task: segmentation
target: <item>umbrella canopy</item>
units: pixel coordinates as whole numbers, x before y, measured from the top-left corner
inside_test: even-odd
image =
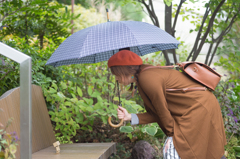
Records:
[[[64,41],[55,51],[45,65],[52,65],[56,67],[63,65],[75,64],[84,63],[95,63],[108,60],[111,56],[119,51],[119,49],[128,47],[134,52],[140,56],[150,53],[163,50],[173,49],[177,48],[180,43],[174,38],[169,34],[161,29],[153,25],[144,22],[132,21],[113,21],[99,24],[94,26],[83,29],[73,34]]]

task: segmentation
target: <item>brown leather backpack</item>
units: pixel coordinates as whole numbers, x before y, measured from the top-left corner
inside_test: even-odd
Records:
[[[190,77],[199,82],[205,86],[209,89],[214,91],[221,78],[221,75],[208,66],[204,64],[199,62],[192,61],[190,62],[186,62],[178,63],[177,65],[169,66],[151,66],[144,68],[141,72],[147,69],[154,68],[174,68],[179,67],[180,69],[181,70],[190,76]],[[205,87],[196,87],[194,88],[185,88],[181,89],[181,90],[185,92],[188,91],[200,90],[204,90]],[[180,90],[180,89],[167,89],[167,91],[173,91]]]

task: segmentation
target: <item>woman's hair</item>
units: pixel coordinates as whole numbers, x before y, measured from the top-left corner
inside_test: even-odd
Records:
[[[124,77],[124,78],[128,76],[134,75],[136,79],[138,79],[138,75],[139,71],[141,65],[129,65],[125,66],[114,66],[110,67],[112,74],[117,76]],[[133,84],[131,84],[131,86],[129,90],[131,91],[133,88]]]

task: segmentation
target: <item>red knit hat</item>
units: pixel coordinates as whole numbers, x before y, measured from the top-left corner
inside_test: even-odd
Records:
[[[131,51],[127,50],[122,50],[118,52],[112,56],[110,58],[108,61],[108,67],[117,66],[135,65],[141,65],[143,63],[141,58],[135,53]]]

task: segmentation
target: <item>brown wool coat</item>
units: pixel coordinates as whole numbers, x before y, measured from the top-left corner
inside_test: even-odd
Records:
[[[145,124],[155,122],[157,122],[167,136],[172,136],[174,145],[181,159],[220,159],[224,153],[224,146],[226,143],[225,133],[221,111],[219,104],[213,93],[209,91],[196,91],[183,93],[181,92],[166,92],[166,89],[174,88],[175,89],[195,87],[204,87],[185,75],[185,74],[173,69],[164,69],[154,68],[152,69],[148,69],[140,73],[138,77],[138,90],[144,102],[144,105],[147,111],[146,113],[138,114],[137,115],[139,119],[139,124]],[[148,65],[143,65],[139,68],[141,70]]]

